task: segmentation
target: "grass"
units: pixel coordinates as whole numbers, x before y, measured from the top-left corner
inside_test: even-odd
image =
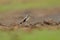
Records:
[[[20,9],[33,8],[42,8],[51,7],[55,7],[60,6],[60,0],[44,0],[38,1],[38,0],[34,2],[21,3],[13,1],[11,4],[5,5],[0,5],[0,12],[2,12],[8,10],[16,9]]]
[[[30,33],[22,31],[17,31],[19,32],[15,31],[11,32],[6,32],[0,31],[0,40],[60,40],[60,30],[55,31],[49,30],[51,31],[45,30],[41,31],[37,30],[35,30]]]

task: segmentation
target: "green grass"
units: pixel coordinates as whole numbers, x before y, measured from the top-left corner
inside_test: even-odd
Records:
[[[17,31],[11,32],[4,32],[0,31],[0,40],[60,40],[60,30],[55,31],[49,30],[51,31],[45,30],[41,31],[37,30],[35,30],[30,33],[22,31],[18,31],[17,33]]]
[[[42,8],[51,7],[55,7],[60,6],[60,0],[41,0],[43,1],[32,2],[24,3],[20,3],[16,2],[18,3],[14,2],[8,5],[0,5],[0,11],[3,11],[1,12],[8,10],[16,9],[20,9],[33,8]]]

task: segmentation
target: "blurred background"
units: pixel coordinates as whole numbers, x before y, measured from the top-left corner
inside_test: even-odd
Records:
[[[0,12],[10,10],[17,9],[21,9],[34,8],[41,8],[54,7],[60,7],[60,0],[0,0]]]
[[[60,4],[60,0],[0,0],[0,23],[2,23],[8,25],[11,23],[15,23],[16,19],[15,21],[15,17],[18,17],[23,15],[24,18],[25,14],[24,14],[26,10],[27,12],[30,11],[32,12],[29,14],[33,15],[31,16],[36,18],[38,19],[35,19],[32,21],[35,22],[34,20],[36,20],[36,21],[40,19],[38,18],[36,17],[39,17],[44,16],[48,14],[52,14],[54,13],[56,15],[55,13],[59,13],[57,16],[60,15]],[[14,31],[4,31],[0,30],[0,40],[60,40],[60,30],[41,30],[43,31],[39,30],[34,30],[30,32],[26,32],[21,30],[17,31],[16,30]],[[32,22],[31,20],[30,22]],[[50,15],[50,16],[51,16],[52,15]],[[52,16],[53,18],[53,15]],[[54,17],[55,17],[55,16],[54,15]],[[33,18],[32,17],[32,19],[33,19]],[[59,19],[59,18],[58,17],[58,19]],[[20,20],[19,19],[19,21],[20,21]],[[1,27],[1,26],[0,25],[0,27]]]

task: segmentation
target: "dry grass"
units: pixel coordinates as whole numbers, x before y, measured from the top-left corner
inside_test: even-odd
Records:
[[[7,26],[0,26],[0,30],[7,31],[14,31],[15,30],[16,31],[22,29],[23,31],[27,31],[30,32],[35,29],[40,30],[59,30],[60,29],[60,25],[39,25],[37,26],[33,25],[35,26],[28,25],[30,26],[22,25],[18,26],[20,25],[18,25],[14,25],[16,26],[5,27]]]

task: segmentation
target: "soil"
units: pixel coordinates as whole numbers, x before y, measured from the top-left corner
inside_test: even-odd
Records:
[[[59,29],[60,27],[59,28],[60,21],[59,17],[60,19],[60,8],[32,8],[34,9],[29,9],[19,10],[21,9],[12,10],[2,13],[0,13],[0,29],[4,29],[3,28],[5,29],[5,27],[8,28],[13,28],[17,29],[22,27],[23,29],[23,27],[26,28],[24,27],[29,28],[41,28],[39,29],[44,28],[55,29]],[[23,20],[26,15],[29,15],[30,17],[30,19],[22,24],[20,24],[20,20],[21,22],[22,18]],[[50,24],[49,25],[47,24],[46,23],[46,22]],[[53,21],[50,20],[51,18],[52,20]],[[46,21],[45,23],[43,22]]]

